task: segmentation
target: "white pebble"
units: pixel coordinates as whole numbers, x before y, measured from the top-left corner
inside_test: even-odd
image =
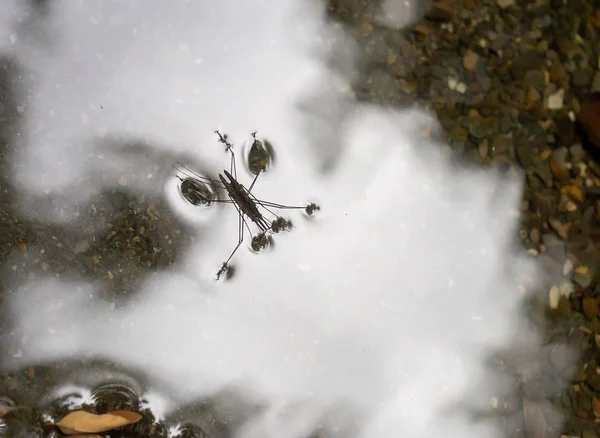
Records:
[[[515,4],[515,1],[513,0],[497,0],[497,2],[498,6],[502,9],[505,9]]]
[[[574,293],[575,288],[573,284],[569,283],[562,283],[559,288],[560,294],[562,296],[567,298]]]
[[[572,271],[574,266],[572,261],[570,259],[566,259],[563,266],[563,276],[565,276],[569,275]]]
[[[564,93],[565,93],[563,89],[559,89],[559,90],[548,97],[547,101],[547,105],[548,109],[553,110],[558,110],[562,108],[564,103]]]
[[[553,285],[549,292],[549,302],[550,308],[555,309],[558,307],[560,297],[560,293],[558,287]]]

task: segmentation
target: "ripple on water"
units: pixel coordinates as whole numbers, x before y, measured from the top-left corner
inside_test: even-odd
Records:
[[[245,168],[249,170],[253,175],[257,175],[262,172],[266,172],[271,166],[275,164],[275,152],[272,144],[267,139],[259,139],[256,132],[252,133],[253,141],[250,143],[245,141],[242,147],[242,155]]]
[[[95,405],[96,409],[100,412],[108,412],[121,409],[128,410],[139,410],[140,398],[134,389],[122,383],[108,383],[97,387],[91,392],[91,404]]]
[[[211,221],[215,214],[218,206],[216,202],[218,199],[218,185],[217,181],[202,174],[194,171],[182,164],[178,163],[175,167],[174,173],[172,177],[167,179],[165,187],[166,198],[177,215],[197,226],[205,225]]]
[[[17,403],[12,399],[4,395],[0,395],[0,436],[4,436],[7,428],[7,424],[3,417],[9,413],[13,409],[17,406]]]

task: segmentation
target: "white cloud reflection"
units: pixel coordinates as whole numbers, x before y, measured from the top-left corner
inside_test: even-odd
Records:
[[[423,114],[389,112],[347,101],[348,116],[335,132],[343,146],[339,167],[331,174],[320,174],[308,151],[329,148],[326,143],[309,148],[305,121],[295,105],[317,84],[331,81],[321,62],[312,56],[315,39],[340,38],[325,25],[320,8],[293,0],[264,1],[174,2],[148,1],[110,2],[57,1],[44,25],[47,38],[32,41],[16,27],[3,38],[31,69],[33,88],[26,101],[28,121],[21,145],[27,165],[15,176],[30,191],[67,188],[83,174],[108,165],[101,160],[89,159],[91,139],[99,135],[133,135],[166,145],[172,150],[190,151],[219,167],[228,162],[212,133],[220,127],[238,141],[257,129],[275,142],[279,162],[257,185],[256,194],[268,200],[297,204],[315,199],[323,208],[313,222],[291,213],[297,227],[289,234],[276,236],[276,249],[256,257],[244,250],[235,255],[239,273],[229,284],[214,283],[214,272],[236,242],[237,221],[234,210],[219,212],[205,245],[191,251],[181,266],[148,278],[143,290],[123,308],[115,310],[98,298],[93,286],[45,278],[7,303],[27,336],[19,366],[92,353],[147,371],[157,385],[170,387],[174,404],[194,400],[235,384],[269,405],[269,409],[246,425],[239,436],[291,437],[306,434],[322,417],[339,406],[350,407],[357,437],[433,436],[480,437],[497,435],[494,423],[473,424],[464,412],[441,413],[457,402],[494,395],[496,380],[465,394],[470,382],[487,376],[483,361],[490,349],[509,343],[517,323],[521,297],[516,286],[521,275],[535,277],[533,266],[509,246],[517,222],[509,212],[520,204],[520,183],[500,180],[495,174],[450,166],[419,132],[428,121]],[[322,105],[340,105],[334,93]],[[3,20],[14,23],[5,9]]]

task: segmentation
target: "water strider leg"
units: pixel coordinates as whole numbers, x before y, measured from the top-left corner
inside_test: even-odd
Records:
[[[231,153],[231,157],[230,172],[234,177],[237,181],[237,173],[236,168],[235,155],[232,148],[232,144],[227,141],[226,134],[224,137],[218,130],[214,132],[219,136],[219,142],[223,143],[226,146],[226,150],[230,152]]]
[[[250,230],[247,223],[244,218],[244,216],[234,201],[230,197],[232,205],[235,207],[239,215],[238,226],[238,237],[239,235],[238,243],[226,261],[222,265],[216,275],[218,281],[221,275],[229,270],[228,263],[236,252],[242,243],[244,239],[244,225],[246,226],[251,234]]]
[[[292,206],[274,203],[273,202],[263,201],[256,198],[253,194],[249,193],[249,196],[252,197],[255,203],[263,208],[276,217],[280,218],[278,215],[268,208],[269,207],[279,209],[304,209],[308,215],[312,215],[316,210],[320,210],[320,208],[317,204],[313,203],[309,203],[306,207],[298,206]]]
[[[260,172],[256,174],[248,190],[249,194],[251,192],[261,172]],[[256,139],[257,131],[255,131],[251,134],[252,136],[254,141],[256,141]]]
[[[243,214],[238,210],[239,215],[238,228],[238,243],[228,258],[225,262],[226,265],[231,259],[242,243],[244,239],[244,225],[245,221],[243,217]],[[236,208],[237,210],[237,205]]]
[[[237,181],[237,172],[235,159],[235,155],[231,147],[230,146],[229,150],[231,154],[231,161],[230,168],[230,172]]]
[[[178,161],[177,163],[171,166],[176,170],[181,173],[185,176],[189,178],[196,179],[206,183],[210,183],[221,189],[225,189],[220,181],[216,179],[206,177],[195,172],[188,167]],[[181,180],[181,176],[177,176],[180,180]]]
[[[263,201],[253,197],[256,203],[266,208],[267,206],[272,208],[285,209],[303,209],[307,207],[305,206],[292,206],[274,203],[273,202]]]
[[[260,200],[250,193],[250,196],[254,199],[255,203],[263,208],[271,214],[280,220],[280,218],[281,217],[267,207],[282,209],[304,209],[307,207],[293,206],[288,206],[280,204],[278,204]]]
[[[259,173],[257,174],[256,174],[248,190],[249,194],[251,192],[254,185],[257,180],[259,175],[261,174]]]

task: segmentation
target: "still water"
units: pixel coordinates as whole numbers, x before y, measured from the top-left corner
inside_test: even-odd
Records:
[[[53,223],[68,223],[91,196],[105,189],[126,186],[130,193],[163,196],[174,215],[198,236],[177,264],[147,275],[136,291],[123,289],[115,301],[108,303],[96,282],[47,275],[18,281],[3,304],[12,324],[4,336],[3,369],[14,372],[35,366],[61,369],[60,376],[50,387],[10,394],[11,404],[38,403],[48,421],[57,419],[58,405],[75,407],[115,398],[110,406],[149,407],[159,422],[157,436],[175,435],[187,424],[189,436],[204,436],[302,437],[323,426],[330,436],[384,437],[445,435],[467,437],[495,436],[494,423],[472,423],[466,411],[448,407],[485,403],[500,393],[499,378],[483,365],[488,353],[509,343],[520,321],[521,287],[536,280],[535,266],[511,245],[520,198],[520,180],[451,164],[440,146],[423,134],[436,130],[436,123],[423,113],[390,111],[357,103],[349,92],[353,46],[339,28],[326,21],[323,7],[298,1],[190,1],[51,2],[46,13],[27,13],[18,2],[0,14],[7,30],[3,49],[21,59],[29,86],[20,89],[24,110],[24,128],[14,140],[17,151],[12,176],[28,205],[15,205],[22,215],[32,211]],[[299,211],[284,211],[295,227],[276,236],[271,249],[255,255],[246,245],[235,256],[236,275],[229,281],[215,281],[215,272],[238,241],[238,214],[231,205],[191,206],[179,193],[174,163],[180,161],[211,178],[229,167],[229,157],[214,135],[216,128],[227,133],[238,151],[246,150],[254,130],[273,144],[277,159],[252,190],[259,199],[296,206],[316,201],[322,208],[311,221]],[[237,176],[247,187],[253,178],[240,156]],[[334,69],[325,62],[334,52],[350,54]],[[56,195],[62,202],[49,208],[41,199]],[[209,417],[204,400],[211,400],[218,415]],[[535,336],[528,348],[539,348]]]

